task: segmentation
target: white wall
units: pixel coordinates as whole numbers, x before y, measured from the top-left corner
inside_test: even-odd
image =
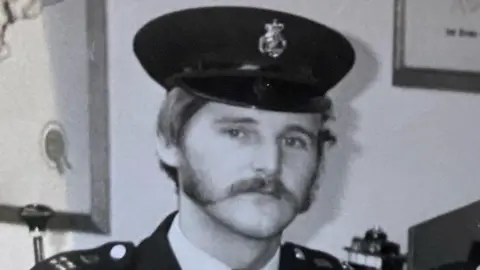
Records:
[[[166,12],[192,6],[228,4],[272,7],[314,18],[347,34],[354,42],[358,55],[358,68],[331,94],[337,105],[337,121],[332,127],[340,138],[339,146],[329,152],[323,186],[315,206],[308,215],[299,219],[287,232],[287,238],[344,258],[342,247],[349,244],[352,237],[361,234],[372,225],[382,225],[392,240],[400,243],[405,252],[409,226],[479,199],[480,182],[476,178],[480,171],[475,165],[480,158],[480,127],[475,123],[480,112],[480,96],[471,94],[391,87],[391,76],[393,13],[393,1],[377,0],[290,0],[248,1],[244,0],[230,1],[199,0],[167,1],[145,0],[141,1],[115,0],[109,3],[111,120],[113,233],[111,237],[101,237],[81,234],[74,234],[72,241],[49,241],[49,250],[62,250],[72,248],[87,248],[111,240],[132,240],[136,242],[148,235],[175,206],[175,198],[172,185],[156,167],[154,124],[157,111],[163,95],[163,90],[147,78],[132,55],[132,38],[136,30],[150,18]],[[30,242],[26,241],[23,230],[2,225],[0,235],[2,242],[13,241],[0,250],[2,269],[26,269],[32,259]],[[29,255],[20,266],[19,260],[25,253]]]

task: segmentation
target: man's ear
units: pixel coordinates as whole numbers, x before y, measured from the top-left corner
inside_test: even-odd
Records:
[[[167,141],[160,133],[157,137],[157,154],[161,161],[168,165],[172,167],[178,167],[180,162],[180,152],[178,147],[172,143]]]

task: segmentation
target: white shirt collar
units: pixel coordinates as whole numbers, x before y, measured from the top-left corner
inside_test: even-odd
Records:
[[[175,217],[167,236],[170,244],[182,270],[198,270],[200,266],[201,269],[218,270],[232,270],[228,266],[211,256],[207,253],[196,247],[184,236],[179,226],[178,215]],[[266,266],[259,270],[279,270],[280,247]]]

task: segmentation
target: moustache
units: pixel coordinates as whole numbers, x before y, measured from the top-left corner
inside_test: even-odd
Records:
[[[231,197],[247,193],[258,193],[271,196],[277,199],[280,199],[284,197],[293,198],[293,196],[288,190],[285,186],[282,181],[277,178],[266,178],[256,177],[254,178],[244,179],[237,182],[231,185],[229,192],[229,197]]]

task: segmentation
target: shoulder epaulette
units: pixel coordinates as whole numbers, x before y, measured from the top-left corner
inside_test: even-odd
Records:
[[[31,270],[55,270],[62,269],[91,270],[122,270],[127,269],[131,265],[135,247],[133,243],[129,242],[110,242],[91,249],[77,250],[59,253],[35,265]]]
[[[286,242],[282,247],[282,260],[281,264],[285,264],[294,265],[300,269],[307,269],[338,270],[349,269],[341,261],[332,255],[325,252],[316,250],[299,245],[290,242]]]

